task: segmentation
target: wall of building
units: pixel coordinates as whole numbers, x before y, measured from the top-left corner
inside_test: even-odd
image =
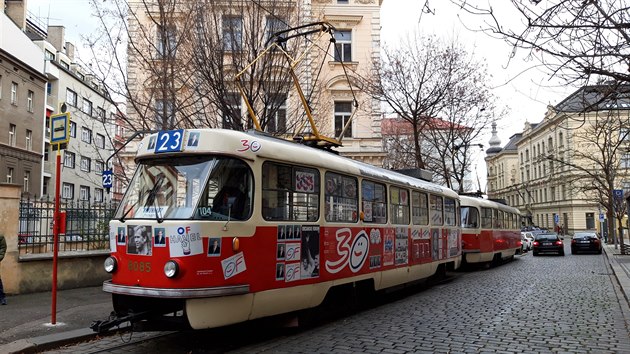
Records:
[[[10,295],[47,291],[52,289],[53,260],[51,254],[19,256],[18,245],[19,207],[21,187],[0,183],[0,234],[4,234],[7,244],[7,253],[4,259],[0,264],[0,270],[5,292]],[[103,262],[109,254],[109,250],[96,252],[83,252],[79,255],[63,255],[59,258],[57,271],[58,283],[58,289],[66,289],[98,285],[111,277],[103,270]]]

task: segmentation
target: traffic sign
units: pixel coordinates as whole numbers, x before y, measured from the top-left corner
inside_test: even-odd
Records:
[[[554,214],[554,220],[555,224],[557,224],[561,221],[560,220],[559,214]]]
[[[622,200],[623,198],[623,190],[619,189],[614,189],[613,191],[614,199],[618,200]]]
[[[102,182],[103,188],[110,189],[112,188],[113,182],[113,175],[111,170],[104,170],[102,173]]]
[[[70,129],[70,113],[66,112],[61,114],[53,115],[50,117],[51,127],[50,126],[51,134],[51,144],[59,144],[68,143],[70,136],[69,127]]]
[[[604,213],[599,213],[599,220],[600,222],[604,222],[605,218]]]

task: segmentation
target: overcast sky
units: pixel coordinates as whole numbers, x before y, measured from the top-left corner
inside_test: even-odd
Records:
[[[558,87],[538,70],[526,70],[535,64],[524,59],[524,53],[518,52],[514,59],[507,61],[512,49],[499,40],[491,38],[481,33],[473,32],[463,26],[462,22],[470,28],[479,28],[480,24],[479,19],[464,14],[446,0],[384,0],[381,13],[382,38],[385,45],[395,46],[403,36],[419,28],[422,34],[434,34],[446,40],[456,38],[479,58],[487,58],[488,70],[492,75],[492,84],[501,104],[508,106],[511,112],[501,121],[497,122],[502,145],[506,143],[511,135],[521,132],[526,121],[533,123],[540,122],[543,118],[548,104],[556,104],[573,91],[572,88]],[[63,24],[66,28],[66,39],[74,43],[81,53],[81,33],[90,32],[94,27],[94,20],[90,19],[91,9],[88,0],[28,0],[29,11],[40,18],[49,18],[49,24],[56,25]],[[491,3],[504,19],[510,18],[509,8],[501,6],[509,2],[501,0],[484,0]],[[481,152],[475,157],[479,161],[477,172],[482,180],[482,190],[485,185],[485,166]],[[421,10],[426,1],[434,14],[425,13],[421,15]],[[488,134],[481,143],[487,149]],[[463,17],[460,21],[458,14]]]

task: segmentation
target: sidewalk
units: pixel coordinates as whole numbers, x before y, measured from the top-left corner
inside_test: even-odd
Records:
[[[56,347],[65,343],[71,343],[83,338],[90,338],[96,335],[89,327],[93,321],[107,319],[112,310],[111,294],[103,292],[101,286],[57,291],[57,298],[56,325],[51,325],[52,315],[52,293],[48,292],[11,296],[7,296],[8,305],[0,307],[0,354],[9,353],[26,353],[44,350],[52,346]]]
[[[51,326],[51,306],[52,296],[50,292],[12,296],[7,297],[8,306],[0,306],[0,354],[11,353],[33,353],[60,346],[66,343],[75,343],[81,340],[93,338],[97,336],[89,327],[93,321],[107,319],[112,310],[111,295],[102,291],[101,286],[59,291],[57,295],[57,312],[56,319],[57,325]],[[623,291],[626,301],[630,296],[630,255],[621,255],[620,250],[606,244],[604,248],[605,258],[610,265]]]
[[[622,255],[620,245],[616,250],[614,244],[604,244],[604,251],[607,259],[612,269],[614,274],[618,281],[625,297],[627,302],[630,298],[630,255]]]

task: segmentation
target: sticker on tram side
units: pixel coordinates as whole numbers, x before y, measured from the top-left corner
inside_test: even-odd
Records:
[[[126,236],[125,228],[123,227],[118,227],[117,230],[117,244],[124,245],[126,244]]]
[[[458,230],[454,229],[450,229],[449,231],[448,238],[448,248],[449,250],[448,257],[453,257],[458,255],[461,242],[459,242],[459,234]]]
[[[243,252],[240,252],[236,254],[221,261],[224,279],[226,280],[243,272],[247,269],[246,267],[245,260]]]
[[[151,243],[152,235],[152,226],[148,225],[127,225],[127,253],[130,254],[150,256],[152,255],[152,241]]]
[[[370,240],[366,232],[362,229],[354,235],[350,228],[343,228],[336,230],[335,235],[336,245],[335,249],[336,255],[330,255],[331,259],[326,261],[325,265],[328,272],[334,274],[338,273],[347,267],[353,273],[359,272],[368,258],[370,247]]]
[[[385,228],[384,231],[383,254],[383,266],[389,266],[394,264],[394,252],[395,234],[395,230],[391,228]]]
[[[395,264],[397,265],[408,264],[409,238],[409,232],[407,227],[396,227],[395,232],[396,237],[395,246]]]
[[[435,228],[431,230],[431,234],[432,256],[432,260],[439,260],[440,258],[440,254],[439,250],[440,250],[441,239],[439,229]]]
[[[207,256],[210,257],[219,257],[221,254],[221,238],[208,238],[208,249]]]
[[[418,228],[412,230],[412,238],[411,261],[415,264],[427,262],[430,262],[432,258],[431,249],[431,236],[430,229],[426,228]]]
[[[284,280],[285,276],[285,264],[283,263],[277,263],[276,266],[276,280]]]
[[[185,146],[185,150],[197,150],[197,149],[199,145],[200,133],[198,132],[190,132],[188,136],[186,145]]]
[[[302,279],[300,272],[301,270],[300,264],[301,263],[298,262],[294,263],[286,263],[285,266],[285,281],[287,282],[296,281]]]
[[[169,227],[169,251],[171,257],[177,257],[192,256],[200,254],[203,254],[203,243],[198,224],[193,226],[184,226],[176,227],[174,233]]]

